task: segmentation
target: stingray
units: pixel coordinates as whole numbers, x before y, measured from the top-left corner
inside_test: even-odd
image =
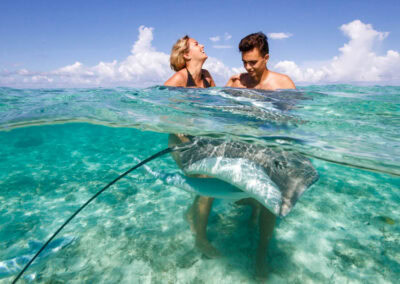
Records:
[[[240,199],[246,197],[252,197],[260,202],[275,215],[282,217],[286,216],[291,210],[302,194],[313,184],[318,180],[319,176],[309,159],[295,152],[285,150],[275,147],[270,147],[220,139],[197,137],[190,137],[192,145],[184,150],[174,153],[179,160],[186,176],[174,177],[170,176],[168,181],[184,189],[198,194],[212,197],[232,199]],[[212,179],[192,178],[187,176],[204,174]]]

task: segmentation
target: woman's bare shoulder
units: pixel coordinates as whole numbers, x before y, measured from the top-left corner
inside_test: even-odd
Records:
[[[183,71],[186,69],[183,69],[177,72],[164,83],[165,87],[166,86],[185,87],[186,85],[187,77],[187,73]]]

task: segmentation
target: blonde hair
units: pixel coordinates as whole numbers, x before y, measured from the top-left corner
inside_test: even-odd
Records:
[[[188,43],[189,37],[190,36],[186,35],[185,36],[181,38],[176,42],[172,48],[170,56],[170,66],[172,70],[178,71],[182,69],[186,66],[186,63],[184,58],[184,54],[189,51],[188,50],[189,48]]]

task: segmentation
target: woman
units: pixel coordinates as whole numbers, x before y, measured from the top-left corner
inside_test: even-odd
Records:
[[[203,88],[214,87],[215,84],[209,72],[201,68],[208,57],[204,51],[204,46],[200,44],[194,39],[186,35],[175,43],[172,49],[170,57],[170,62],[171,68],[177,72],[163,84],[166,86]],[[198,249],[207,256],[211,258],[219,255],[218,251],[211,244],[207,239],[206,230],[209,213],[214,199],[206,196],[196,196],[192,205],[186,213],[186,218],[190,225],[192,231],[195,235],[195,244]],[[169,137],[169,147],[189,141],[189,137],[181,134],[171,134]],[[175,153],[171,153],[178,166],[182,168],[182,165],[178,155]],[[205,176],[198,175],[194,177],[205,178]]]
[[[187,35],[177,41],[173,47],[170,56],[170,67],[177,72],[163,84],[167,86],[186,87],[206,88],[216,86],[211,76],[208,71],[201,68],[208,57],[204,51],[204,45],[199,44],[196,40],[187,36]]]

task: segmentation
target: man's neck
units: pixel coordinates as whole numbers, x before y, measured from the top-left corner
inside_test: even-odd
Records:
[[[251,83],[251,88],[253,88],[263,83],[267,78],[269,74],[269,70],[266,68],[260,75],[255,77],[251,77],[249,76],[251,78],[250,85]]]

